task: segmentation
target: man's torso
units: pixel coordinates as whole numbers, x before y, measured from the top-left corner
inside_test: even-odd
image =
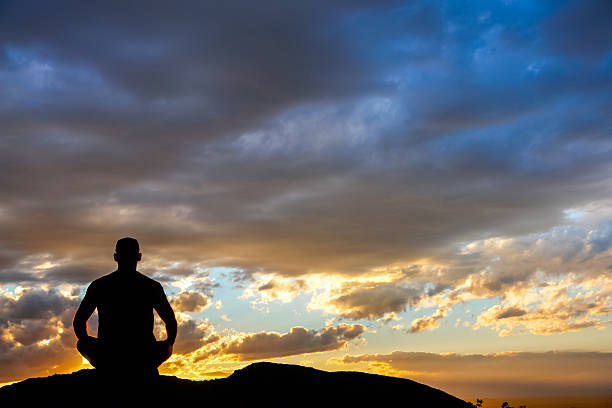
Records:
[[[136,271],[115,271],[96,280],[90,285],[97,306],[99,323],[98,328],[98,336],[101,340],[125,343],[139,343],[151,341],[155,341],[153,330],[154,323],[153,306],[157,301],[161,287],[157,282]]]

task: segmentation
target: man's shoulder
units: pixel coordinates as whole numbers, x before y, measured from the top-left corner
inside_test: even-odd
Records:
[[[161,287],[162,287],[161,283],[145,275],[140,272],[136,271],[136,275],[140,281],[144,284],[148,285],[152,288],[157,289]]]
[[[162,287],[161,283],[137,271],[136,271],[129,277],[123,274],[124,273],[117,270],[115,271],[96,279],[89,285],[89,290],[103,290],[107,287],[113,287],[119,284],[119,285],[125,282],[125,278],[140,286],[145,286],[156,290]]]
[[[94,287],[93,288],[101,286],[107,283],[112,280],[117,271],[115,271],[100,277],[92,281],[89,286],[90,288]]]
[[[92,281],[87,288],[87,293],[91,296],[97,297],[100,292],[104,292],[106,287],[108,287],[112,278],[114,272],[100,277]]]

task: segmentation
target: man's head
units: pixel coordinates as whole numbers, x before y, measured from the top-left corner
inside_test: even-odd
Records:
[[[117,241],[116,246],[114,257],[115,261],[121,266],[135,266],[137,262],[141,260],[142,253],[140,253],[139,244],[137,240],[133,238],[125,237]]]

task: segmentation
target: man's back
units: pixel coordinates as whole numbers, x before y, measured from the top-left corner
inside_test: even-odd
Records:
[[[99,322],[98,331],[98,338],[105,341],[119,341],[123,343],[140,343],[144,341],[156,341],[153,332],[154,320],[153,309],[165,299],[162,286],[157,282],[136,271],[122,271],[118,270],[93,281],[87,291],[86,297],[91,296],[91,300],[97,305]]]
[[[160,284],[137,271],[136,267],[142,256],[138,243],[135,239],[127,237],[117,241],[114,258],[118,265],[117,270],[92,282],[75,314],[73,325],[77,340],[77,349],[94,367],[115,372],[128,366],[146,373],[157,373],[157,367],[170,357],[177,333],[177,322],[173,311]],[[154,318],[153,310],[157,311],[166,328],[167,338],[158,342],[153,334]],[[97,338],[87,335],[87,321],[97,307],[98,311],[99,324]]]

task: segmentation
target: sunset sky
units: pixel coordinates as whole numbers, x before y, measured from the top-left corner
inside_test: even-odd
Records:
[[[518,395],[612,395],[612,3],[608,1],[483,0],[479,1],[135,1],[116,3],[81,1],[0,1],[0,383],[83,369],[71,320],[89,282],[114,270],[113,252],[116,240],[127,235],[139,239],[143,256],[138,270],[162,283],[180,322],[175,355],[159,371],[196,380],[224,377],[256,360],[303,364],[326,370],[357,370],[410,378],[464,398]],[[95,316],[88,329],[96,334]]]

